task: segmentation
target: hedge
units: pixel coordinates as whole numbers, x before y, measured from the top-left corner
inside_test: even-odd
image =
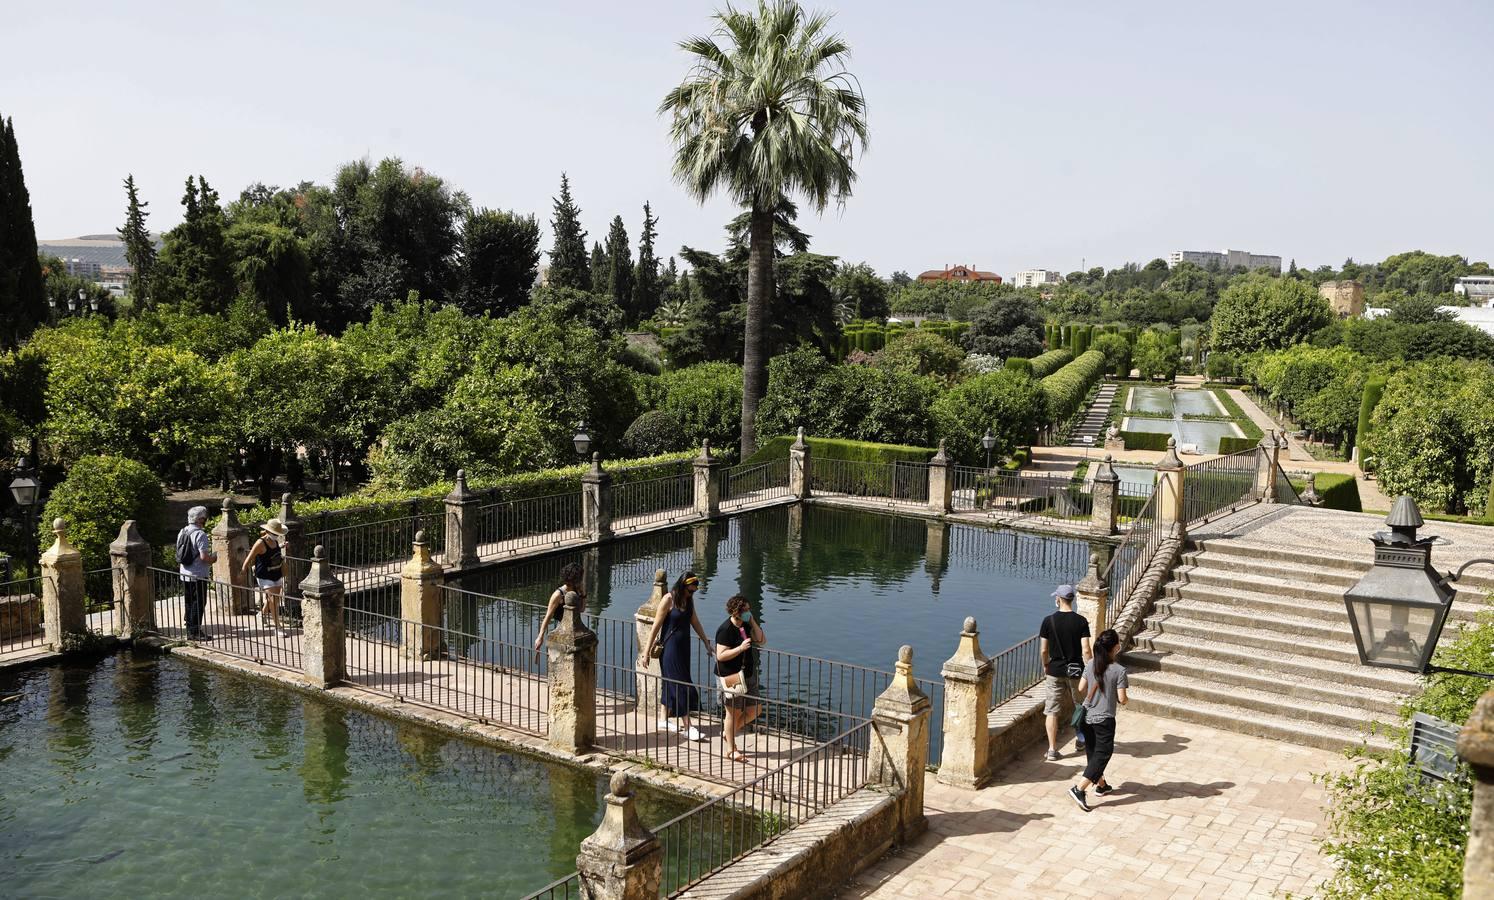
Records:
[[[71,544],[81,552],[86,570],[109,566],[109,544],[117,537],[124,520],[135,519],[143,537],[152,544],[163,543],[186,522],[166,523],[164,493],[158,477],[143,463],[117,456],[84,456],[74,462],[65,478],[50,494],[39,523],[39,547],[46,550],[55,538],[51,525],[56,518],[64,518],[68,524],[67,535]]]
[[[1005,369],[1022,373],[1033,378],[1033,371],[1032,360],[1026,358],[1012,357],[1005,360],[1004,367]]]
[[[1171,433],[1153,432],[1122,431],[1120,434],[1124,442],[1125,450],[1166,450],[1168,439],[1172,437]]]
[[[1258,446],[1260,440],[1247,437],[1237,437],[1226,435],[1220,437],[1217,452],[1222,455],[1226,455],[1252,449]]]
[[[1104,354],[1099,351],[1088,351],[1056,372],[1042,379],[1041,386],[1047,402],[1047,415],[1049,423],[1055,424],[1067,420],[1078,411],[1091,387],[1104,376],[1106,362]]]
[[[832,438],[805,437],[813,457],[861,462],[877,462],[884,463],[902,461],[923,463],[928,461],[937,451],[933,448],[929,448]],[[761,463],[787,457],[795,436],[781,435],[769,440],[745,461],[744,465]]]
[[[1356,479],[1352,474],[1342,473],[1316,473],[1317,492],[1322,501],[1323,508],[1355,512],[1362,512],[1362,505]],[[1291,478],[1290,481],[1299,494],[1306,491],[1306,479]]]
[[[1040,379],[1052,374],[1073,361],[1074,355],[1068,350],[1060,347],[1046,352],[1029,360],[1032,377]]]
[[[1377,375],[1367,378],[1363,391],[1354,443],[1356,447],[1363,446],[1371,434],[1373,413],[1385,391],[1387,380],[1386,376]]]

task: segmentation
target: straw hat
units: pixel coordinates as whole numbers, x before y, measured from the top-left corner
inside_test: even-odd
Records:
[[[278,518],[271,518],[260,526],[262,530],[278,537],[283,537],[286,532],[283,522]]]

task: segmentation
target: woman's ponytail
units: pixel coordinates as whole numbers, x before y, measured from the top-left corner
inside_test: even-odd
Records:
[[[1112,662],[1113,652],[1120,643],[1118,633],[1112,629],[1106,629],[1097,637],[1094,648],[1094,666],[1096,689],[1103,690],[1105,673]]]

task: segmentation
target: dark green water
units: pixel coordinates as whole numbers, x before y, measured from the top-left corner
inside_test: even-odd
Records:
[[[174,660],[124,653],[94,662],[0,674],[0,691],[22,697],[0,707],[0,893],[10,897],[150,897],[521,896],[573,871],[578,844],[599,822],[604,784],[594,775],[472,743]],[[640,790],[644,823],[658,825],[694,805],[682,799]]]

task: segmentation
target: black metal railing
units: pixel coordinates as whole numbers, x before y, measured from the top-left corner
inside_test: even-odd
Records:
[[[1042,681],[1044,674],[1041,664],[1040,637],[1033,636],[997,653],[991,657],[993,665],[993,684],[991,704],[992,710],[1009,701]]]
[[[1169,532],[1169,527],[1158,518],[1159,493],[1154,493],[1131,520],[1124,541],[1114,552],[1105,577],[1111,602],[1117,610],[1124,605],[1150,562],[1157,548]]]
[[[84,575],[85,599],[85,626],[88,632],[98,637],[112,637],[118,634],[119,622],[116,611],[115,596],[116,569],[111,567],[86,571]]]
[[[1273,490],[1275,503],[1283,504],[1301,504],[1300,495],[1278,462],[1274,473]]]
[[[281,627],[277,630],[261,605],[262,593],[258,588],[240,587],[210,579],[190,582],[177,572],[151,567],[149,571],[154,591],[156,632],[164,638],[198,644],[208,644],[216,651],[263,664],[296,671],[302,671],[302,636],[298,610],[293,614],[281,608]],[[200,621],[196,628],[189,628],[188,593],[195,593],[202,605]]]
[[[42,588],[42,576],[34,576],[0,582],[0,652],[24,650],[42,646],[44,642]]]
[[[1230,513],[1255,501],[1259,454],[1258,449],[1252,448],[1235,453],[1199,462],[1185,468],[1183,480],[1183,518],[1188,525],[1203,523]]]
[[[1092,516],[1093,498],[1088,488],[1067,475],[1034,474],[984,469],[966,466],[954,466],[952,474],[951,505],[955,511],[988,511],[1079,520]]]
[[[752,465],[740,465],[725,470],[722,474],[720,501],[724,503],[745,504],[770,500],[788,496],[788,461],[786,457]]]
[[[884,500],[889,504],[904,503],[926,504],[928,500],[928,464],[908,461],[877,462],[836,459],[815,459],[810,467],[811,490],[818,493]]]
[[[949,529],[949,557],[959,561],[962,566],[989,572],[1010,573],[1060,582],[1077,580],[1085,573],[1090,549],[1086,542],[1064,537],[1054,537],[1008,529],[997,530],[971,525],[951,525]]]
[[[616,484],[612,488],[612,526],[614,531],[623,532],[659,524],[686,520],[694,517],[694,472],[687,473]]]
[[[483,557],[511,555],[539,547],[554,547],[570,541],[579,541],[585,537],[582,519],[582,498],[579,491],[500,502],[479,507],[477,532],[478,554]]]
[[[416,533],[423,532],[433,554],[439,555],[444,548],[445,532],[444,509],[423,508],[419,501],[409,501],[405,506],[412,511],[409,515],[386,518],[374,521],[313,530],[308,520],[304,542],[306,551],[315,546],[324,546],[327,559],[336,559],[341,566],[362,571],[397,575],[409,557]]]

